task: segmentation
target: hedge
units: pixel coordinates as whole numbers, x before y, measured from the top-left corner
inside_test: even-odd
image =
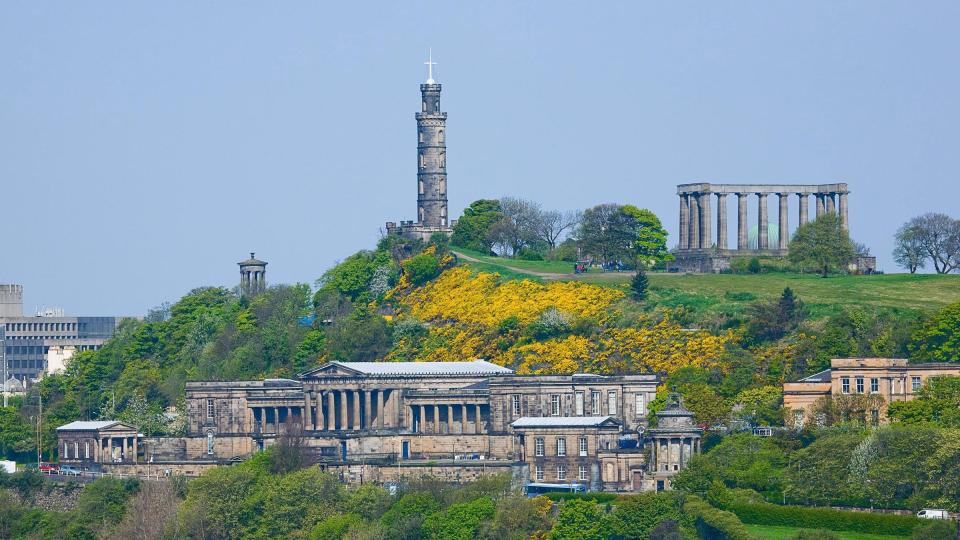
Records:
[[[602,504],[612,502],[616,500],[618,496],[612,493],[604,493],[600,492],[590,493],[558,492],[549,492],[542,495],[555,502],[575,499],[591,501]]]
[[[900,536],[910,536],[915,526],[924,522],[918,518],[907,516],[836,510],[825,508],[815,508],[795,506],[782,506],[765,503],[732,503],[724,507],[738,516],[742,522],[752,524],[786,526],[813,529],[822,528],[834,531],[855,531],[865,533]]]
[[[695,525],[700,538],[711,540],[751,540],[753,537],[734,513],[715,508],[698,497],[690,497],[683,507],[683,511],[695,518]]]

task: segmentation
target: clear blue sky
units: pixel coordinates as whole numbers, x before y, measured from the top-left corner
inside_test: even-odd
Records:
[[[692,181],[850,183],[851,234],[871,247],[883,270],[892,271],[891,236],[901,222],[924,211],[944,211],[960,217],[958,166],[960,2],[502,2],[381,2],[6,2],[0,3],[0,178],[3,227],[0,281],[25,284],[27,306],[62,306],[71,314],[137,314],[200,285],[235,285],[238,261],[252,251],[269,262],[269,282],[311,282],[336,261],[375,242],[384,221],[415,218],[415,120],[427,49],[432,46],[448,121],[448,162],[451,217],[475,199],[510,195],[538,200],[549,208],[581,208],[604,202],[632,203],[658,212],[676,240],[677,184]]]

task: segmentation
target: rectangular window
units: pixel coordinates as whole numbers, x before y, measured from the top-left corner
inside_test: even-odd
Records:
[[[864,393],[864,380],[862,377],[858,377],[855,379],[856,385],[856,392],[861,394]]]
[[[578,468],[578,479],[582,481],[584,481],[588,480],[587,471],[587,467],[581,464]]]
[[[871,424],[876,427],[879,423],[879,413],[878,409],[872,409],[871,412]]]
[[[520,395],[512,395],[512,404],[513,416],[520,416]]]
[[[566,467],[563,465],[558,465],[557,468],[557,480],[566,480]]]
[[[551,395],[551,414],[554,416],[560,416],[560,395]]]
[[[850,392],[850,381],[848,377],[842,377],[841,380],[841,392],[844,394],[849,394]]]
[[[541,457],[544,456],[544,438],[535,438],[535,456]]]
[[[64,442],[63,453],[63,458],[68,460],[69,456],[69,447],[67,442]]]
[[[212,399],[208,399],[206,400],[207,410],[207,417],[209,418],[213,418],[214,416],[214,400]]]
[[[592,399],[591,406],[591,410],[593,415],[601,415],[601,393],[598,391],[593,391],[591,398]]]
[[[587,456],[588,452],[588,442],[587,437],[579,437],[579,456]]]
[[[921,378],[918,376],[913,376],[911,377],[912,385],[912,390],[915,391],[919,390],[921,386]]]
[[[74,458],[79,459],[80,456],[79,451],[79,444],[78,442],[74,442],[74,450],[73,455],[74,453]]]
[[[584,392],[575,392],[575,414],[579,416],[584,416]]]
[[[615,391],[608,392],[608,415],[613,416],[617,416],[617,395]]]
[[[85,443],[84,449],[84,453],[85,459],[89,459],[90,458],[90,454],[89,443],[87,440]]]
[[[870,392],[873,393],[878,393],[879,391],[879,379],[877,378],[871,378],[870,383]]]
[[[635,399],[635,415],[638,420],[642,418],[646,415],[644,395],[637,393]]]
[[[557,438],[556,443],[557,441],[557,456],[562,457],[566,456],[566,449],[565,438]]]
[[[535,468],[535,479],[538,481],[543,481],[544,479],[544,469],[542,465],[537,465]]]

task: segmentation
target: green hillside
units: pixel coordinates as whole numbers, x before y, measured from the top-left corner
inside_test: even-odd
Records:
[[[820,319],[850,307],[926,312],[960,300],[960,275],[896,274],[865,276],[835,276],[824,279],[815,275],[786,273],[750,274],[684,274],[650,273],[651,294],[649,304],[664,306],[686,305],[704,314],[717,313],[739,314],[753,301],[778,297],[785,287],[790,287],[806,304],[813,319]],[[540,280],[577,280],[600,285],[626,288],[632,273],[593,272],[574,276],[571,263],[547,261],[519,261],[486,256],[473,252],[457,249],[462,263],[483,271],[498,271],[506,278],[532,278]]]

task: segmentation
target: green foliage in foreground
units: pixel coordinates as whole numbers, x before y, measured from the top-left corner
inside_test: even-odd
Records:
[[[792,527],[750,524],[744,525],[753,537],[759,540],[884,540],[902,540],[906,537],[899,536],[880,535],[851,531],[827,531],[823,529],[804,529]]]
[[[923,520],[910,516],[843,511],[824,508],[812,508],[793,506],[781,506],[763,503],[759,504],[735,503],[726,506],[726,509],[735,514],[745,523],[806,528],[823,528],[835,531],[855,531],[876,534],[900,536],[910,536],[916,526],[924,524]]]

